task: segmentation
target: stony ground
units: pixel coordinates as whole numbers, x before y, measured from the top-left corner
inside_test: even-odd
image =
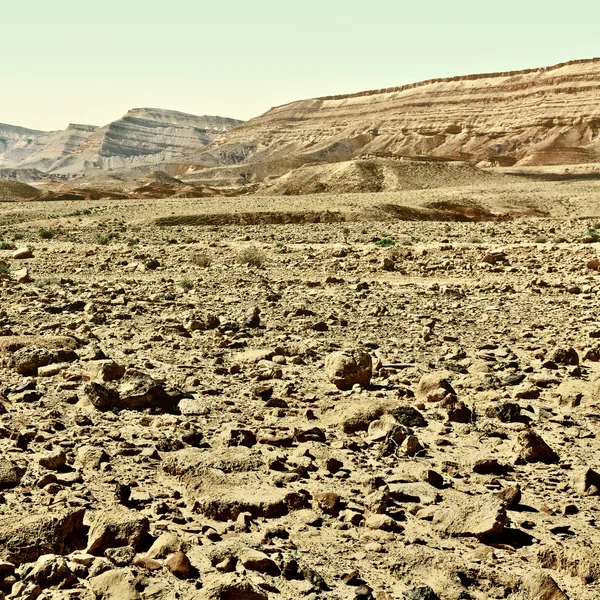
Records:
[[[0,432],[0,586],[7,598],[206,599],[308,598],[445,600],[501,598],[543,600],[599,598],[600,592],[596,522],[600,490],[598,429],[600,393],[599,261],[593,220],[526,220],[497,223],[356,222],[331,224],[161,228],[143,223],[156,215],[180,211],[176,202],[103,204],[3,205],[0,295],[1,409]]]

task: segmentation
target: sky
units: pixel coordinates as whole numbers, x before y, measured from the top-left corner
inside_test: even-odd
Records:
[[[247,120],[275,106],[299,99],[390,87],[436,77],[540,67],[575,59],[600,56],[600,2],[588,0],[565,3],[546,0],[503,0],[499,2],[476,0],[293,0],[2,0],[2,58],[0,62],[0,122],[43,130],[63,129],[70,123],[105,125],[135,107],[156,107],[192,113],[232,117]]]

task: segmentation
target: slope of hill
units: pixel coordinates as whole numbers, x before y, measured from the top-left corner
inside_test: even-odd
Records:
[[[225,132],[243,122],[237,120],[210,116],[198,116],[167,110],[144,108],[130,110],[125,116],[103,127],[83,125],[70,125],[66,130],[47,133],[0,125],[0,167],[36,168],[46,173],[75,174],[90,169],[124,168],[141,164],[151,164],[181,159],[208,145]]]
[[[344,161],[366,154],[419,155],[452,158],[476,164],[482,161],[504,166],[520,163],[532,165],[543,164],[595,162],[600,156],[600,58],[523,71],[475,75],[426,81],[396,88],[298,101],[275,108],[224,135],[197,158],[207,165],[248,165],[257,180],[270,168],[271,175],[280,175],[301,164]]]
[[[499,177],[464,163],[454,162],[439,162],[435,163],[406,160],[367,159],[355,160],[323,165],[308,165],[295,169],[262,188],[263,193],[278,195],[303,195],[315,193],[388,192],[405,190],[428,189],[444,187],[456,187],[495,182]]]
[[[39,198],[42,196],[42,192],[34,187],[22,182],[12,181],[0,180],[0,201],[9,200],[13,201],[18,200],[31,200]]]

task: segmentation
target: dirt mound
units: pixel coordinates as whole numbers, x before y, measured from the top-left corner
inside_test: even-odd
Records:
[[[267,184],[261,192],[274,195],[301,195],[319,193],[382,192],[464,186],[493,181],[497,176],[461,162],[438,162],[401,159],[380,159],[374,158],[355,160],[331,164],[306,165],[294,170],[278,179],[273,184]]]
[[[0,200],[29,200],[41,198],[42,193],[41,191],[23,182],[6,180],[0,180]]]
[[[576,165],[580,164],[593,163],[598,160],[598,154],[589,149],[580,147],[572,147],[568,148],[547,148],[534,152],[518,163],[521,166],[536,166],[549,165],[553,166],[560,165]]]
[[[267,225],[321,223],[335,223],[344,221],[346,217],[339,212],[321,211],[258,211],[256,212],[224,213],[208,214],[185,215],[164,217],[155,219],[152,224],[159,226],[210,226],[233,225]]]

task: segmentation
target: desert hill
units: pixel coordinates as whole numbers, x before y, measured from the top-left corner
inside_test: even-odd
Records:
[[[265,173],[276,176],[307,163],[327,163],[345,161],[366,155],[419,156],[438,157],[499,166],[592,163],[600,160],[600,59],[588,59],[544,68],[431,80],[395,88],[304,100],[277,107],[220,137],[212,146],[199,153],[198,160],[207,166],[223,165],[226,169],[246,167],[255,180],[264,178]]]
[[[65,131],[43,132],[6,125],[0,125],[0,167],[24,169],[36,168],[45,173],[71,175],[95,168],[105,169],[130,167],[141,164],[151,164],[182,159],[213,142],[218,136],[242,122],[237,120],[213,116],[197,116],[175,111],[147,108],[131,109],[121,118],[102,127],[83,125],[70,125]]]

